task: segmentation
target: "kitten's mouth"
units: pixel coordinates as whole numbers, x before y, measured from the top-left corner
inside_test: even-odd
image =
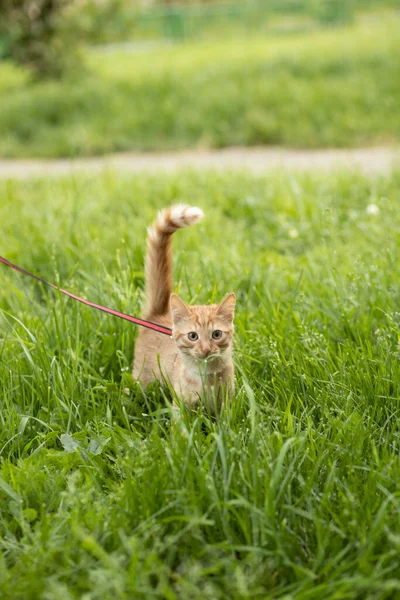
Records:
[[[197,362],[203,367],[207,367],[213,368],[223,360],[223,356],[222,358],[221,355],[217,354],[212,354],[214,355],[210,355],[203,357],[201,357],[197,358]]]
[[[220,355],[218,354],[211,354],[207,355],[201,356],[198,358],[203,362],[210,362],[215,361],[215,360],[220,358]]]

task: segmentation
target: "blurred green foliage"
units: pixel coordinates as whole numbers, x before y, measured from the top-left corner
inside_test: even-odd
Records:
[[[400,55],[399,18],[390,15],[385,19],[356,23],[346,28],[321,30],[308,35],[270,39],[255,37],[242,44],[226,41],[162,45],[138,51],[134,48],[92,51],[86,55],[85,74],[59,82],[39,82],[27,83],[25,73],[9,66],[0,70],[0,154],[8,157],[92,155],[114,151],[170,149],[240,145],[275,144],[295,147],[323,147],[391,143],[400,139]]]
[[[271,22],[278,22],[283,28],[287,27],[287,20],[290,20],[290,29],[297,29],[314,27],[319,24],[335,24],[347,22],[352,19],[356,0],[290,0],[265,2],[258,0],[253,0],[248,2],[209,2],[205,4],[195,3],[178,3],[170,5],[156,5],[152,9],[138,12],[135,27],[135,36],[143,36],[151,34],[176,40],[210,34],[225,35],[230,32],[237,30],[252,32],[262,29],[271,30]]]
[[[106,43],[114,41],[150,39],[166,39],[178,40],[203,37],[220,38],[255,32],[269,35],[277,30],[289,32],[312,29],[316,27],[350,22],[356,10],[368,8],[400,7],[400,0],[294,0],[272,1],[249,0],[244,2],[211,0],[206,2],[181,1],[177,3],[156,1],[151,3],[127,0],[0,0],[0,58],[10,58],[29,67],[41,77],[59,76],[66,72],[69,65],[77,66],[76,50],[82,40],[87,43]]]
[[[75,4],[75,28],[82,29],[86,39],[95,42],[118,41],[124,39],[157,39],[164,38],[178,40],[205,37],[230,37],[245,32],[253,34],[257,32],[270,34],[278,30],[288,32],[307,30],[326,25],[338,25],[350,22],[359,11],[371,9],[376,10],[391,7],[400,7],[400,0],[251,0],[239,2],[235,0],[228,1],[212,0],[204,2],[187,0],[186,1],[172,2],[133,3],[129,0],[105,0],[101,3],[94,0],[86,0]]]
[[[71,0],[0,0],[0,51],[3,56],[10,58],[21,64],[28,66],[38,75],[44,77],[61,75],[72,60],[73,52],[73,46],[68,44],[67,31],[64,25],[63,16],[64,10]]]

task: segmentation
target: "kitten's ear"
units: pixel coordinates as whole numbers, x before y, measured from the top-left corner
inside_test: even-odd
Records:
[[[172,320],[174,325],[177,325],[183,321],[191,317],[191,315],[187,307],[181,299],[177,294],[171,294],[170,299],[170,305]]]
[[[216,312],[217,316],[230,323],[234,322],[233,321],[236,301],[236,295],[232,292],[227,294],[226,294],[221,302],[217,307]]]

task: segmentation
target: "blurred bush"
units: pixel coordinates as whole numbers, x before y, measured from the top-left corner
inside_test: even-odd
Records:
[[[57,77],[64,73],[75,57],[74,45],[68,44],[68,39],[70,31],[63,18],[66,7],[73,0],[0,0],[0,53],[3,58],[10,58],[30,68],[40,77]]]

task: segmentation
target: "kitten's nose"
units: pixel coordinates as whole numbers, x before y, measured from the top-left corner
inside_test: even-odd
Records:
[[[202,349],[204,356],[207,357],[211,354],[211,348],[209,347],[207,347]]]

